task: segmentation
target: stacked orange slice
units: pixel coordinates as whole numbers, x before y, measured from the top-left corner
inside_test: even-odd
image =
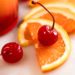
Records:
[[[70,39],[67,33],[67,32],[70,33],[74,32],[75,30],[75,13],[74,6],[70,5],[72,4],[58,3],[52,3],[50,4],[45,4],[44,6],[49,10],[50,10],[53,15],[55,19],[55,27],[54,27],[55,29],[58,33],[58,38],[57,42],[50,46],[46,47],[47,46],[42,46],[39,42],[37,36],[38,38],[38,31],[41,26],[46,25],[52,26],[52,19],[49,15],[44,9],[39,6],[34,8],[35,9],[32,9],[30,13],[26,16],[24,18],[25,21],[21,24],[18,30],[18,36],[19,44],[20,42],[21,46],[25,47],[26,46],[33,45],[35,46],[37,59],[41,69],[43,72],[52,70],[53,69],[54,69],[64,63],[67,59],[70,53],[71,49],[71,44]]]
[[[20,42],[21,45],[23,46],[27,46],[31,44],[33,44],[34,45],[36,49],[36,53],[39,65],[40,65],[42,71],[44,72],[49,71],[56,68],[57,67],[64,63],[68,57],[70,53],[71,49],[71,43],[68,35],[64,30],[62,27],[57,24],[55,24],[55,28],[59,34],[58,35],[58,39],[56,43],[51,46],[46,47],[41,45],[38,40],[37,37],[39,35],[37,35],[39,28],[43,25],[50,25],[51,26],[52,25],[52,21],[41,19],[33,19],[35,20],[30,20],[26,21],[20,25],[19,29],[18,30],[18,38]],[[22,36],[24,38],[21,38]],[[20,40],[21,39],[21,42]]]

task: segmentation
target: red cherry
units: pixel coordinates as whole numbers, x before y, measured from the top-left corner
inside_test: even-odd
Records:
[[[45,6],[38,2],[34,1],[32,1],[32,4],[37,4],[44,8],[50,15],[51,16],[53,20],[53,24],[51,28],[50,27],[46,25],[41,27],[38,32],[38,39],[41,44],[47,46],[54,44],[57,40],[58,38],[58,34],[56,30],[54,30],[55,20],[53,15],[52,14]]]
[[[1,53],[2,56],[5,61],[9,63],[15,63],[19,61],[22,57],[23,55],[23,51],[20,45],[14,42],[9,42],[11,43],[7,43],[7,44],[3,46]]]
[[[38,39],[41,44],[45,46],[48,46],[53,44],[57,41],[58,37],[58,34],[56,30],[50,28],[49,26],[45,25],[41,27],[38,32]]]

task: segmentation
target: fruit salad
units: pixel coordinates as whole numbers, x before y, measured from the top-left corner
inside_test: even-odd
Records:
[[[20,75],[26,74],[31,75],[35,75],[36,73],[34,74],[33,71],[37,72],[42,74],[45,74],[49,72],[52,73],[51,71],[56,69],[60,72],[59,68],[60,70],[61,68],[65,69],[63,67],[57,68],[60,66],[65,63],[68,59],[71,53],[72,48],[71,47],[71,40],[69,36],[73,34],[75,31],[75,6],[74,6],[69,3],[66,2],[71,0],[68,0],[62,2],[62,0],[57,0],[60,2],[56,2],[56,0],[50,1],[52,0],[46,1],[48,0],[35,0],[19,0],[25,3],[29,3],[30,6],[34,6],[36,8],[29,8],[31,9],[29,13],[26,14],[20,23],[18,27],[17,27],[10,33],[9,34],[10,37],[14,37],[10,39],[14,39],[16,41],[12,41],[8,42],[5,39],[0,43],[4,42],[7,42],[7,43],[4,43],[2,47],[1,48],[1,54],[0,54],[2,58],[1,61],[3,65],[9,68],[7,69],[10,70],[9,75],[10,75],[11,70],[14,70],[13,74]],[[3,35],[10,31],[17,23],[18,19],[18,11],[16,7],[15,9],[15,5],[17,8],[18,2],[17,0],[13,0],[12,2],[11,0],[8,6],[6,1],[4,4],[6,5],[2,7],[4,8],[3,11],[1,7],[2,12],[0,13],[2,14],[0,20],[1,25],[0,28],[0,33],[1,39],[4,37],[8,38],[6,37],[9,35],[2,36]],[[7,8],[6,11],[10,10],[12,11],[4,13],[3,12],[5,8]],[[12,9],[8,8],[9,5],[13,7]],[[34,50],[30,47],[34,47],[35,54],[33,51]],[[40,71],[37,70],[35,71],[36,66],[39,70]],[[11,35],[15,35],[16,36],[11,36]],[[35,59],[34,57],[34,53],[35,55]],[[4,75],[6,75],[5,74],[1,72]],[[9,12],[10,14],[8,17]],[[4,67],[1,69],[3,70]],[[36,59],[36,63],[35,60],[33,60]],[[7,73],[6,69],[4,72],[6,71]],[[13,32],[14,34],[11,33]],[[8,64],[10,65],[6,65],[7,64]],[[15,11],[15,15],[14,13]],[[14,21],[15,19],[15,23]],[[27,48],[27,52],[26,50]],[[56,71],[55,74],[56,75]],[[11,24],[12,23],[14,24]],[[15,71],[16,70],[16,73]]]

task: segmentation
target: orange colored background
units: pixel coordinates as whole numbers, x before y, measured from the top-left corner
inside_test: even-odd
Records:
[[[43,4],[44,3],[48,3],[59,2],[63,2],[75,4],[75,0],[35,0],[33,1],[38,1]],[[31,2],[32,0],[29,1]]]

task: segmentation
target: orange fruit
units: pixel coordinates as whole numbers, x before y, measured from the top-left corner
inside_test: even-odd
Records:
[[[52,4],[46,4],[44,5],[47,9],[51,11],[51,12],[54,16],[56,22],[64,28],[69,34],[74,32],[75,30],[75,7],[74,6],[70,4],[67,4],[63,3],[65,4],[61,3],[54,3]],[[41,18],[51,20],[53,19],[51,17],[48,12],[47,14],[47,11],[46,11],[42,8],[40,7],[41,6],[37,7],[31,10],[31,11],[28,15],[23,18],[26,20],[36,18]]]
[[[30,35],[31,40],[34,45],[36,49],[36,53],[39,65],[40,65],[41,69],[43,72],[52,70],[53,69],[54,69],[64,63],[67,59],[70,53],[71,49],[71,43],[68,35],[61,26],[60,26],[56,23],[54,28],[57,30],[58,34],[58,38],[57,42],[50,46],[46,47],[41,45],[38,40],[37,37],[39,35],[37,35],[39,28],[43,25],[47,25],[52,26],[52,21],[47,20],[43,19],[33,19],[35,20],[31,19],[33,20],[28,20],[23,23],[19,28],[19,30],[18,34],[20,34],[20,36],[24,35],[24,37],[27,36],[27,35],[19,33],[23,31],[20,31],[24,29],[24,31],[28,31],[29,34],[28,35]],[[27,26],[26,30],[25,28],[21,28]],[[27,38],[23,38],[26,40],[27,40]],[[21,39],[23,39],[22,37]],[[19,41],[21,41],[20,39]]]

